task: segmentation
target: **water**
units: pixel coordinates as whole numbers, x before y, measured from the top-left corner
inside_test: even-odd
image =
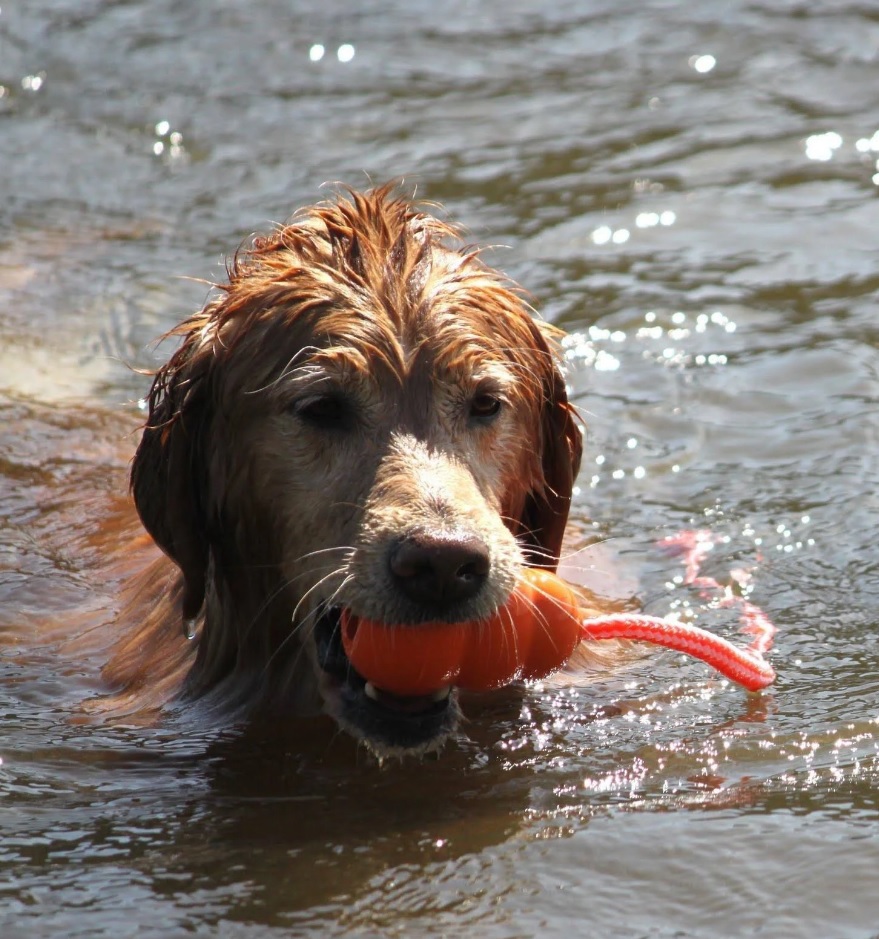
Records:
[[[776,2],[393,3],[355,4],[126,2],[15,0],[0,7],[0,622],[3,631],[0,789],[2,936],[370,936],[859,937],[879,936],[879,672],[877,668],[879,337],[876,322],[879,124],[879,17],[869,4]],[[59,657],[32,640],[88,621],[111,633],[115,584],[94,582],[94,559],[118,549],[130,531],[116,519],[146,380],[135,371],[163,357],[149,343],[200,304],[224,257],[249,233],[316,199],[325,180],[362,183],[399,176],[447,208],[532,295],[546,316],[568,329],[571,382],[590,431],[571,527],[582,550],[569,563],[658,614],[689,605],[704,623],[735,637],[735,619],[673,581],[680,568],[654,542],[683,528],[706,528],[722,538],[707,567],[720,581],[735,567],[752,570],[752,597],[777,621],[777,686],[751,698],[692,663],[662,652],[596,682],[533,688],[521,704],[499,694],[436,761],[379,768],[320,719],[264,729],[215,726],[187,712],[154,729],[71,724],[75,702],[97,690],[94,656]]]

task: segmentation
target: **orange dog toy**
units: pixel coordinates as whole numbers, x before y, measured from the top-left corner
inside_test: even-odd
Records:
[[[465,689],[482,691],[497,688],[518,679],[539,679],[564,666],[582,639],[626,639],[650,642],[699,658],[748,690],[758,690],[773,682],[776,673],[761,655],[771,644],[771,633],[759,635],[750,648],[741,648],[696,626],[674,623],[652,616],[629,614],[584,618],[575,593],[560,577],[543,570],[528,568],[506,604],[486,620],[456,624],[432,623],[409,626],[392,626],[355,617],[347,610],[342,613],[342,640],[347,656],[357,671],[377,688],[399,695],[426,695],[453,684]],[[766,619],[767,631],[774,629]]]

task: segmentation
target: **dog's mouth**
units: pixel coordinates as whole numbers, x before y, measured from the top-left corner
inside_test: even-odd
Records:
[[[454,689],[449,685],[431,694],[403,696],[378,688],[357,672],[346,655],[342,641],[340,607],[329,607],[321,612],[315,625],[314,634],[317,662],[323,674],[323,689],[327,707],[343,728],[362,741],[379,756],[421,754],[438,749],[455,729],[461,715]]]

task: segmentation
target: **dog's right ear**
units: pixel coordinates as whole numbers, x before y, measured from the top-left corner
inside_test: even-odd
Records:
[[[533,565],[555,571],[559,561],[575,483],[582,459],[583,437],[576,408],[569,402],[560,363],[546,336],[552,334],[549,327],[538,328],[536,321],[533,328],[535,347],[543,353],[539,360],[543,375],[543,396],[540,413],[540,444],[541,478],[539,487],[527,494],[521,515],[520,526],[522,533],[520,540]]]
[[[207,521],[203,506],[206,426],[210,418],[208,384],[210,361],[205,349],[197,350],[191,332],[169,361],[156,374],[148,399],[149,414],[131,468],[131,488],[137,510],[145,527],[162,550],[178,564],[183,576],[182,615],[187,619],[193,618],[201,608],[204,599],[208,552]]]

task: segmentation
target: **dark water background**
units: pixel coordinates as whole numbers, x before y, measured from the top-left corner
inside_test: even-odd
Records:
[[[879,358],[879,7],[841,2],[405,2],[8,0],[0,8],[0,626],[6,635],[0,669],[0,936],[7,937],[328,936],[879,937],[879,671],[877,667]],[[591,432],[572,522],[582,540],[607,539],[576,560],[633,587],[652,613],[702,604],[654,541],[683,528],[704,527],[723,537],[707,569],[722,581],[733,567],[753,568],[753,599],[776,619],[778,684],[751,698],[692,663],[662,652],[595,683],[532,689],[521,708],[499,699],[437,761],[380,769],[318,721],[291,728],[213,729],[189,714],[152,731],[71,725],[67,715],[92,679],[28,642],[35,621],[90,602],[79,554],[56,549],[60,516],[95,525],[81,498],[120,486],[146,381],[128,367],[155,364],[149,342],[202,302],[208,280],[244,236],[316,199],[325,180],[365,181],[404,176],[494,250],[490,258],[526,286],[545,315],[570,331],[571,379]],[[707,609],[700,621],[735,637],[734,619]]]

